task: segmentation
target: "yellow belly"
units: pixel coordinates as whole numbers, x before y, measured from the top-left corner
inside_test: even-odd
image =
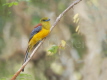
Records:
[[[41,31],[34,35],[32,39],[30,40],[29,45],[30,46],[32,46],[33,47],[36,43],[44,38],[49,34],[50,30],[42,29]]]

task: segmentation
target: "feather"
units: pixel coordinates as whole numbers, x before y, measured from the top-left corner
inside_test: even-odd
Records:
[[[29,54],[29,45],[26,51],[26,54],[24,60],[24,64],[28,58]],[[24,70],[25,69],[22,69],[22,73]]]
[[[34,29],[31,33],[30,36],[29,41],[30,43],[30,41],[34,35],[38,33],[42,28],[42,26],[39,26],[35,28]]]

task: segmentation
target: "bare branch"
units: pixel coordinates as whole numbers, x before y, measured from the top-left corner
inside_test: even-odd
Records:
[[[30,56],[27,60],[20,68],[14,75],[11,79],[11,80],[15,80],[18,75],[19,75],[22,70],[28,63],[33,56],[42,44],[43,43],[45,39],[43,39],[33,51]],[[53,29],[58,23],[65,13],[69,11],[70,9],[74,7],[74,5],[75,5],[81,1],[83,0],[77,0],[75,1],[67,8],[59,15],[54,23],[51,28],[51,32]]]

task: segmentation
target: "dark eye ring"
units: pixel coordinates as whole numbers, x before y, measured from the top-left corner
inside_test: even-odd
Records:
[[[44,19],[43,21],[45,21]]]

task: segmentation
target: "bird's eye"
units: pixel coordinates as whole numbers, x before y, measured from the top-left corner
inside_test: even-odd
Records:
[[[45,21],[44,19],[43,21]]]

